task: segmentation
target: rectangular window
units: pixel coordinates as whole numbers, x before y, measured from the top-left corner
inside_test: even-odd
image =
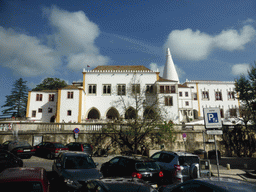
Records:
[[[189,106],[189,101],[186,101],[185,104],[187,106]]]
[[[230,115],[230,117],[237,117],[237,111],[234,107],[234,109],[229,109]]]
[[[96,94],[96,85],[89,85],[89,89],[88,90],[89,94]]]
[[[48,113],[52,113],[52,108],[49,107],[48,109]]]
[[[135,93],[138,94],[140,93],[140,84],[133,84],[132,87],[132,93],[135,94]]]
[[[118,95],[126,95],[126,85],[118,85],[117,89],[118,87]]]
[[[154,93],[154,85],[147,85],[146,88],[146,93],[148,93],[149,94]]]
[[[182,97],[182,92],[179,92],[179,96]]]
[[[54,94],[49,94],[49,101],[54,101]]]
[[[160,93],[176,93],[176,91],[175,86],[160,86]]]
[[[73,99],[73,92],[67,92],[67,98],[69,99]]]
[[[173,98],[171,97],[165,97],[165,106],[173,106]]]
[[[36,101],[42,101],[42,96],[44,95],[40,94],[36,94]]]
[[[171,93],[176,93],[176,91],[175,86],[171,86]]]
[[[160,93],[164,93],[164,86],[160,86]]]
[[[188,97],[188,92],[185,92],[185,96]]]
[[[196,100],[197,100],[197,93],[193,93],[193,99]]]
[[[72,111],[70,110],[67,111],[67,116],[71,116],[72,115]]]
[[[222,100],[222,93],[220,91],[216,91],[218,92],[215,92],[215,99],[218,100]]]
[[[36,117],[36,111],[34,109],[32,112],[32,117]]]
[[[207,100],[209,100],[209,92],[207,91],[202,91],[202,99]]]
[[[111,94],[111,85],[103,85],[103,94]]]
[[[235,98],[235,92],[231,91],[232,92],[228,92],[228,100],[234,100]]]
[[[42,113],[42,108],[39,108],[38,111],[38,113]]]

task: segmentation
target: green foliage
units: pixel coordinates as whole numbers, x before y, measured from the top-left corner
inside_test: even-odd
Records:
[[[246,116],[242,115],[246,124],[250,120],[256,124],[256,111],[254,110],[253,109],[253,104],[255,103],[256,95],[256,61],[254,64],[248,72],[248,76],[243,75],[239,78],[235,80],[235,89],[238,95],[238,97],[241,102],[241,107],[243,110],[241,114],[246,114]],[[249,113],[249,117],[248,115]]]
[[[7,95],[5,105],[4,105],[1,107],[7,108],[2,111],[3,114],[8,116],[17,117],[25,117],[26,113],[26,107],[28,96],[28,88],[26,85],[26,81],[22,81],[24,80],[21,78],[17,80],[16,81],[13,86],[11,93],[11,95]]]
[[[42,83],[36,86],[37,87],[31,90],[34,91],[49,90],[56,90],[60,88],[66,87],[67,85],[67,83],[63,80],[58,79],[60,78],[47,78],[45,79],[44,79]]]

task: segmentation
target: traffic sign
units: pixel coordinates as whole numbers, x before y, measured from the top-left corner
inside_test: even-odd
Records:
[[[183,140],[186,141],[186,137],[187,137],[186,133],[183,133],[182,136],[183,136]]]
[[[222,135],[223,133],[223,131],[221,130],[208,130],[210,129],[206,130],[206,134],[211,135]]]
[[[204,116],[205,128],[208,129],[218,128],[222,128],[222,125],[220,113],[220,109],[218,108],[204,108]]]
[[[79,128],[76,128],[72,131],[75,133],[79,133],[80,132]]]

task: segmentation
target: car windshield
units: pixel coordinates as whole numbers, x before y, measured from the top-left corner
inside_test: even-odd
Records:
[[[68,156],[67,158],[66,156],[65,163],[65,169],[85,169],[96,168],[96,166],[94,162],[91,157],[87,156]]]
[[[151,161],[147,162],[137,162],[135,165],[136,170],[139,171],[149,171],[160,170],[160,167],[154,162],[150,162]]]
[[[181,164],[182,166],[186,164],[188,165],[192,165],[194,163],[199,163],[199,158],[196,156],[180,156],[179,159],[180,166]]]
[[[18,147],[30,147],[31,146],[28,142],[24,141],[13,141],[15,142],[11,142],[9,145],[9,149],[12,149]]]
[[[61,143],[54,143],[54,146],[57,148],[65,148],[65,146]]]
[[[1,183],[1,191],[4,192],[16,192],[22,190],[20,189],[25,189],[26,192],[43,192],[43,190],[41,182],[29,181],[24,181],[20,182],[9,182]]]
[[[90,144],[83,144],[83,147],[87,149],[91,149],[91,148]]]

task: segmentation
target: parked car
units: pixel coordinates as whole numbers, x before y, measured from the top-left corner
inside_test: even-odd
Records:
[[[195,192],[199,191],[218,192],[255,192],[256,190],[256,185],[251,183],[240,180],[232,179],[233,178],[217,177],[213,177],[209,178],[200,178],[192,180],[187,181],[183,183],[176,185],[169,185],[160,187],[159,192]]]
[[[151,157],[151,159],[155,160],[159,165],[165,176],[166,175],[167,176],[170,183],[178,183],[186,181],[191,179],[198,178],[200,175],[199,161],[199,157],[196,155],[190,153],[182,152],[161,151],[154,153]]]
[[[65,145],[59,142],[43,142],[35,146],[36,152],[35,154],[38,156],[47,157],[49,159],[55,158],[61,153],[59,152],[68,151],[68,148],[64,146]]]
[[[118,156],[113,158],[109,161],[105,163],[103,163],[100,169],[104,177],[135,177],[139,179],[141,179],[149,183],[154,187],[158,187],[158,185],[164,184],[164,177],[163,173],[160,169],[160,168],[156,162],[148,158],[139,157],[123,156]]]
[[[22,190],[23,190],[27,192],[33,192],[37,191],[44,192],[49,192],[50,185],[48,179],[47,180],[46,170],[42,168],[34,167],[36,168],[10,168],[6,169],[0,173],[0,181],[1,191],[4,192],[16,192]]]
[[[99,179],[88,181],[85,186],[83,191],[94,192],[125,192],[129,191],[140,192],[156,192],[158,191],[150,186],[150,185],[143,182],[142,183],[140,179],[128,178],[102,178],[104,179]]]
[[[87,143],[79,142],[72,142],[66,145],[66,146],[69,150],[70,151],[82,151],[91,156],[93,152],[93,148],[91,144]]]
[[[52,170],[55,176],[56,179],[57,177],[57,182],[59,187],[64,187],[59,191],[66,190],[77,190],[81,188],[85,183],[88,180],[101,178],[103,177],[101,173],[96,169],[97,164],[95,164],[92,158],[88,155],[82,152],[62,152],[54,162],[52,168]]]
[[[1,144],[0,148],[3,149],[8,150],[8,144],[14,140],[7,140],[9,141],[5,141],[5,142]]]
[[[23,167],[23,163],[22,159],[21,159],[10,152],[6,150],[2,150],[1,148],[0,153],[0,172],[7,168],[18,167]]]
[[[23,141],[17,140],[16,141],[12,141],[8,143],[8,151],[9,151],[15,155],[21,158],[31,158],[31,156],[35,154],[35,150],[27,141]]]

